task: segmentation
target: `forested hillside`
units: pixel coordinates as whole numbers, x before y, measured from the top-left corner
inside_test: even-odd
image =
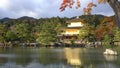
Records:
[[[0,19],[0,42],[2,43],[9,42],[13,42],[17,41],[22,42],[36,42],[36,40],[38,37],[40,33],[41,31],[42,33],[43,28],[46,28],[48,24],[50,26],[51,27],[46,29],[48,29],[52,28],[53,29],[58,33],[59,33],[61,28],[66,26],[66,20],[68,20],[68,18],[52,17],[54,18],[43,18],[37,19],[30,17],[25,17],[27,16],[19,18],[18,19],[14,19],[6,18]],[[43,27],[44,24],[45,24],[47,25]]]
[[[55,42],[57,39],[57,35],[61,34],[61,33],[65,28],[67,26],[66,21],[72,19],[76,18],[77,17],[67,18],[54,17],[50,18],[44,18],[36,19],[31,17],[23,16],[25,17],[21,17],[17,19],[6,18],[0,19],[0,41],[1,43],[12,42],[10,43],[19,42],[41,42],[46,45],[46,44],[50,44],[50,42]],[[99,35],[101,36],[97,37],[97,38],[101,39],[103,36],[102,32],[100,35],[100,33],[103,29],[103,24],[109,25],[109,23],[108,24],[104,22],[109,22],[110,18],[112,18],[113,21],[113,17],[109,17],[104,16],[100,15],[83,15],[78,17],[80,18],[87,22],[87,25],[91,28],[95,30],[94,32],[99,32],[98,36]],[[106,27],[107,30],[107,27],[109,27],[109,29],[113,29],[108,26],[107,26]],[[104,26],[105,28],[105,25]]]

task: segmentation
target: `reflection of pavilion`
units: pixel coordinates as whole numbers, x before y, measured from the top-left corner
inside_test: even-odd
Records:
[[[67,58],[67,63],[71,65],[80,65],[81,67],[82,63],[79,55],[79,51],[78,50],[80,49],[76,50],[78,49],[73,50],[75,49],[66,48],[65,50],[66,60]]]

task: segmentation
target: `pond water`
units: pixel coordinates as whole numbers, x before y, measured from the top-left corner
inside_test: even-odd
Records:
[[[103,53],[103,50],[101,49],[93,49],[77,48],[22,48],[24,49],[20,48],[12,48],[8,49],[0,49],[0,68],[120,68],[120,56],[115,56],[105,55],[101,54]]]

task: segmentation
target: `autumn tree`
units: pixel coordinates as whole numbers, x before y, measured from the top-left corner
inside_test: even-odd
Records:
[[[111,7],[115,13],[115,15],[116,21],[118,25],[120,28],[120,4],[119,0],[98,0],[99,5],[100,4],[104,3],[108,3]],[[60,8],[61,11],[64,11],[66,7],[72,8],[74,4],[76,4],[76,8],[82,7],[81,6],[80,0],[63,0],[63,1]],[[84,14],[86,14],[90,15],[92,11],[92,7],[96,7],[98,5],[94,4],[96,3],[90,2],[87,7],[82,10],[84,10]]]
[[[104,32],[108,32],[107,33],[112,35],[113,33],[113,28],[116,27],[115,19],[113,15],[112,17],[108,17],[104,18],[102,22],[100,24],[98,28],[98,29],[95,30],[96,34],[97,41],[98,40],[102,40],[104,37],[106,33]]]

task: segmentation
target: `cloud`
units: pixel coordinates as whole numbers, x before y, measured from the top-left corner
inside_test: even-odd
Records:
[[[9,7],[9,0],[1,0],[0,2],[0,6],[1,8],[5,8],[5,9]]]
[[[0,14],[1,12],[0,18],[7,17],[13,18],[17,18],[23,16],[28,16],[37,18],[44,17],[51,17],[55,16],[66,17],[71,17],[79,15],[82,15],[83,14],[83,10],[82,9],[87,6],[88,2],[90,2],[90,0],[81,0],[81,5],[83,6],[79,9],[72,8],[74,9],[67,8],[64,12],[60,12],[59,8],[62,1],[63,0],[1,0],[0,3],[1,1],[0,8]],[[111,15],[114,14],[114,13],[110,7],[111,6],[105,5],[99,5],[98,7],[93,9],[93,14],[100,14]],[[106,14],[106,10],[108,13]],[[95,1],[97,0],[93,0]]]

